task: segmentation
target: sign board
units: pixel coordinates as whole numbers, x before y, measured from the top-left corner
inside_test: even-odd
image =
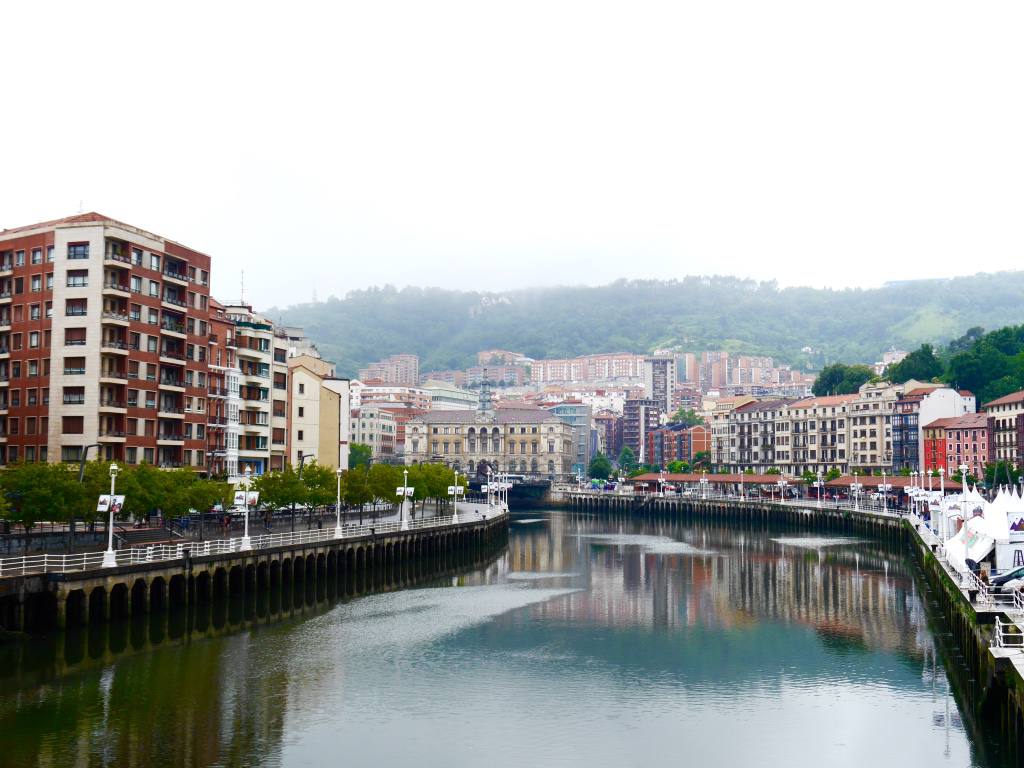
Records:
[[[119,514],[123,507],[125,495],[116,495],[112,496],[108,494],[99,495],[96,511],[102,513],[111,513],[115,515]]]
[[[1024,542],[1024,509],[1017,511],[1011,511],[1007,513],[1007,517],[1009,533],[1009,541],[1014,542]]]
[[[247,506],[254,507],[258,504],[259,492],[252,491],[248,492],[248,499],[246,491],[237,491],[234,493],[233,506],[239,508]]]
[[[396,496],[403,496],[410,497],[414,496],[414,487],[396,487]]]
[[[465,490],[463,486],[459,485],[460,486],[448,486],[448,495],[463,495]]]

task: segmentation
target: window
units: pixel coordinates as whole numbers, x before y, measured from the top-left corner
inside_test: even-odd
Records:
[[[71,260],[89,259],[89,243],[71,243],[68,245],[67,258]]]
[[[130,282],[129,287],[131,292],[136,293],[141,293],[142,287],[142,282],[140,277],[134,275],[130,277]]]
[[[52,290],[54,285],[54,278],[53,273],[48,273],[46,276],[46,290]]]
[[[299,394],[305,394],[304,383],[299,383],[298,386],[298,390]]]
[[[298,406],[298,417],[300,418],[304,417],[304,407],[300,406],[299,408]]]
[[[24,266],[25,262],[25,250],[18,250],[15,255],[15,266]]]
[[[88,270],[68,270],[67,275],[67,287],[88,287]]]
[[[298,430],[297,434],[297,438],[299,442],[304,440],[304,430]]]
[[[31,254],[31,264],[37,265],[42,263],[42,248],[33,248]]]
[[[54,262],[54,246],[47,246],[47,251],[46,262]]]
[[[84,434],[84,416],[62,416],[62,434]]]
[[[29,348],[38,348],[40,343],[40,332],[34,331],[29,333]]]
[[[152,297],[159,297],[160,293],[159,286],[159,282],[151,280],[147,282],[149,282],[149,295]]]
[[[30,320],[41,320],[41,306],[38,304],[34,304],[30,306]]]
[[[32,275],[30,282],[30,290],[33,292],[38,292],[42,290],[42,275]]]
[[[160,256],[156,254],[150,254],[150,261],[149,265],[150,269],[156,271],[160,271]]]

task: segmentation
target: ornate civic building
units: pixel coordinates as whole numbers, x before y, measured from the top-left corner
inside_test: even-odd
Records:
[[[541,409],[498,408],[494,411],[442,410],[430,411],[414,417],[407,424],[405,439],[405,460],[407,464],[431,462],[442,462],[459,471],[478,477],[486,476],[487,469],[525,475],[533,479],[561,481],[571,477],[575,451],[572,427],[556,415]]]

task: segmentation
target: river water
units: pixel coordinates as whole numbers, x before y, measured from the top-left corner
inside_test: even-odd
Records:
[[[816,766],[1000,766],[996,751],[966,726],[950,687],[947,641],[907,557],[882,543],[696,524],[647,523],[555,511],[513,515],[508,548],[486,566],[430,586],[351,599],[290,619],[216,637],[136,644],[114,642],[57,665],[44,650],[23,649],[0,680],[0,764],[23,766],[343,765],[364,766]]]

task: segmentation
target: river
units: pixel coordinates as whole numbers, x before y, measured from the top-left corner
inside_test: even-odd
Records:
[[[952,652],[907,555],[879,542],[676,522],[651,523],[555,511],[515,514],[507,547],[485,566],[414,589],[376,594],[312,608],[292,618],[218,636],[135,643],[131,628],[81,640],[82,654],[64,652],[58,665],[47,640],[4,654],[0,690],[1,765],[22,766],[321,766],[641,766],[682,765],[757,766],[958,766],[1001,767],[998,749],[967,726],[950,685]]]

